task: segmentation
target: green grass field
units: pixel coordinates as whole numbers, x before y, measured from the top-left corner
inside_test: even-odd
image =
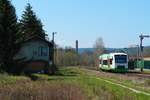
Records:
[[[141,93],[137,93],[125,88],[106,82],[103,80],[108,78],[104,77],[97,76],[89,71],[85,69],[76,67],[68,67],[66,68],[60,68],[56,75],[52,76],[45,75],[39,74],[33,74],[31,78],[23,76],[18,76],[0,75],[0,100],[149,100],[150,96]],[[30,80],[33,79],[34,77],[34,80]],[[110,78],[107,79],[110,80]]]

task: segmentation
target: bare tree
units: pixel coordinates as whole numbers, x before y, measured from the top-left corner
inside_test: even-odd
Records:
[[[97,67],[98,67],[99,63],[98,56],[99,58],[99,55],[105,52],[105,48],[104,43],[102,37],[101,37],[97,38],[97,40],[95,42],[94,46],[95,50],[93,54],[94,62],[94,66]]]
[[[102,37],[98,37],[100,38],[96,38],[98,39],[96,40],[94,46],[96,52],[97,50],[97,53],[101,54],[102,53],[106,50],[105,49],[104,43]]]

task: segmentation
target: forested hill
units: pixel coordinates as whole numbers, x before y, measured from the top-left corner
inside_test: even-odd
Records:
[[[122,51],[124,50],[120,48],[106,48],[106,51],[107,53],[112,52],[124,52],[126,51]],[[84,52],[94,52],[95,48],[79,48],[79,53],[82,54]]]
[[[106,48],[106,53],[116,52],[120,52],[127,53],[132,56],[136,56],[140,50],[136,47],[132,48]],[[94,52],[95,48],[79,48],[79,50],[78,50],[81,55],[83,52]],[[144,55],[146,56],[150,56],[150,46],[146,46],[145,48],[144,46]]]

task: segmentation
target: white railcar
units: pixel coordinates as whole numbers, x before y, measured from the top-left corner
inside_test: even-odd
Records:
[[[123,72],[128,70],[128,58],[127,54],[123,53],[110,53],[108,54],[103,54],[99,56],[99,68],[103,70],[108,70],[119,71],[123,71]]]

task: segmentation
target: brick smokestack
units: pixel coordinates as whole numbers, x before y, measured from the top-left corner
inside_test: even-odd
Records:
[[[76,51],[78,54],[78,40],[76,40]]]

